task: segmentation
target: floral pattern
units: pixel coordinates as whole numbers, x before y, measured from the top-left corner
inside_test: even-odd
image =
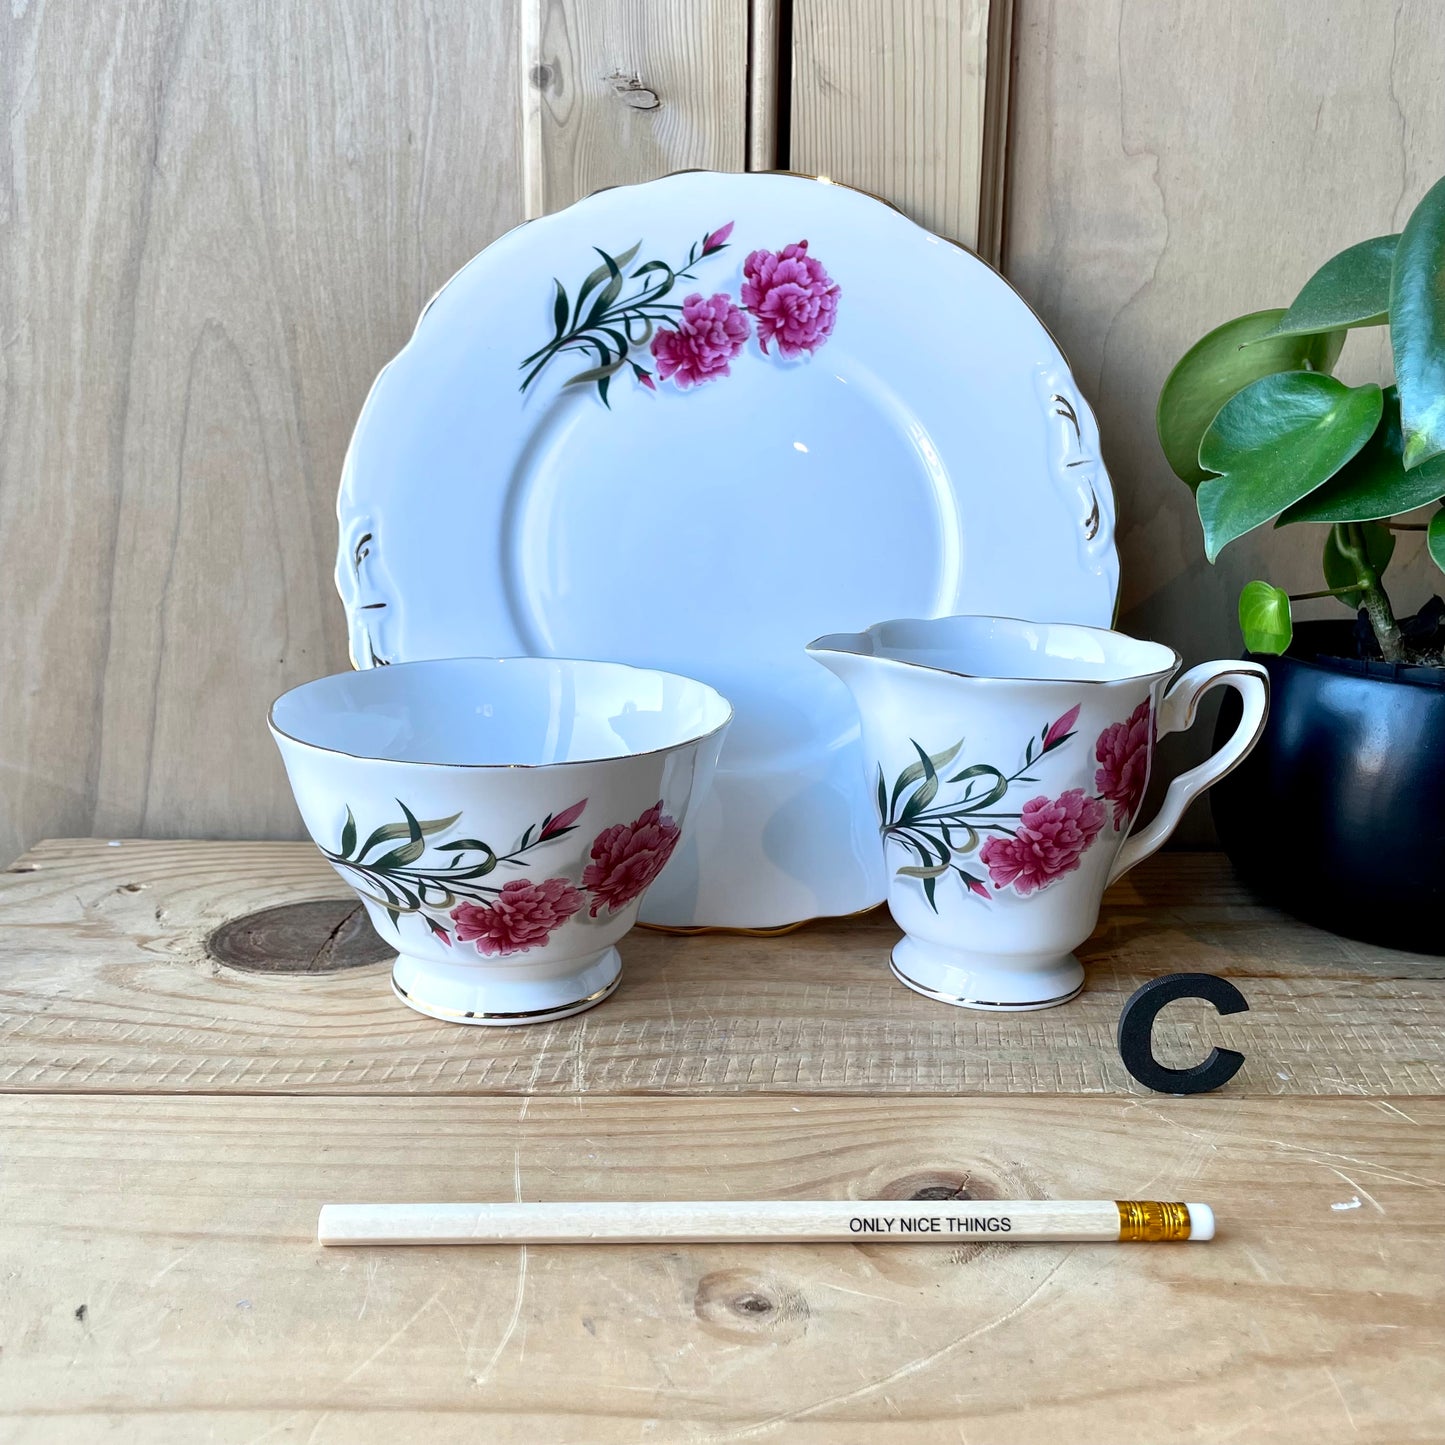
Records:
[[[583,907],[583,897],[571,883],[562,878],[551,878],[537,885],[520,879],[507,882],[490,904],[459,903],[450,916],[456,924],[456,939],[474,943],[482,955],[509,955],[545,944],[554,930]]]
[[[1150,753],[1153,741],[1153,725],[1151,699],[1145,698],[1126,721],[1110,725],[1100,735],[1096,743],[1095,756],[1100,766],[1095,775],[1095,785],[1101,797],[1112,805],[1113,830],[1118,831],[1130,824],[1142,801],[1148,777]]]
[[[1086,796],[1082,787],[1065,791],[1058,799],[1037,796],[1024,805],[1016,831],[988,838],[980,852],[980,860],[989,871],[991,884],[997,889],[1012,885],[1020,895],[1027,895],[1078,868],[1084,854],[1105,824],[1105,809],[1101,800]]]
[[[572,293],[554,277],[551,338],[520,362],[524,394],[556,358],[575,354],[585,363],[563,386],[592,385],[607,407],[612,380],[627,367],[639,386],[656,393],[658,378],[683,389],[727,377],[755,327],[760,352],[768,357],[773,342],[780,357],[792,360],[813,355],[832,335],[841,291],[817,258],[809,255],[806,239],[791,243],[779,250],[755,249],[746,256],[737,302],[727,291],[691,292],[680,302],[671,299],[679,281],[697,281],[697,268],[727,250],[735,222],[730,221],[707,232],[676,266],[657,258],[633,266],[642,242],[616,254],[594,247],[601,261]],[[637,357],[654,361],[655,371]]]
[[[680,829],[658,801],[631,823],[608,826],[594,837],[585,867],[580,860],[538,880],[516,877],[498,882],[497,869],[526,867],[535,852],[576,832],[589,800],[585,798],[527,827],[513,847],[502,852],[476,837],[443,839],[461,820],[461,814],[424,821],[398,799],[402,820],[377,827],[362,844],[353,811],[348,807],[338,849],[321,851],[362,897],[382,907],[398,929],[404,916],[416,917],[434,939],[446,945],[471,944],[482,956],[509,956],[547,945],[556,931],[575,917],[596,918],[604,909],[609,916],[633,903],[661,872],[680,839]]]
[[[1114,831],[1128,829],[1143,798],[1153,740],[1151,701],[1146,698],[1127,720],[1106,726],[1094,743],[1096,794],[1078,786],[1056,794],[1036,793],[1015,810],[1010,797],[1020,785],[1040,783],[1034,771],[1044,759],[1073,740],[1081,707],[1076,705],[1025,741],[1021,766],[1009,773],[991,763],[975,762],[944,778],[963,750],[963,741],[930,755],[916,740],[910,740],[919,759],[901,770],[890,789],[880,766],[876,792],[882,836],[910,855],[910,862],[897,868],[897,875],[919,879],[928,904],[937,912],[936,889],[939,878],[954,873],[967,893],[986,902],[1004,891],[1026,898],[1076,870],[1111,818]],[[939,801],[944,784],[959,789],[951,798]]]
[[[595,839],[590,852],[591,861],[583,872],[582,883],[592,896],[589,912],[594,918],[604,906],[608,912],[616,912],[634,900],[653,882],[672,855],[680,836],[678,825],[662,811],[662,803],[658,801],[631,824],[620,824],[605,830]]]
[[[807,240],[787,245],[781,252],[754,250],[746,259],[741,294],[744,306],[757,318],[759,344],[766,355],[769,341],[776,339],[780,354],[790,359],[815,352],[830,336],[836,316],[839,290],[819,261],[807,255]]]
[[[746,315],[721,292],[707,300],[698,293],[685,298],[678,328],[658,330],[652,339],[651,351],[658,364],[658,374],[664,379],[672,379],[681,388],[730,374],[729,364],[742,348],[751,330]]]

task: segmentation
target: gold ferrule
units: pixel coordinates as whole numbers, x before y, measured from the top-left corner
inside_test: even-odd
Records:
[[[1189,1240],[1191,1231],[1191,1223],[1187,1205],[1183,1203],[1150,1201],[1121,1200],[1116,1202],[1119,1214],[1119,1241],[1124,1242],[1152,1242]]]

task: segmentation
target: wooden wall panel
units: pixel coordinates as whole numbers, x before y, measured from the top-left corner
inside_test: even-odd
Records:
[[[745,170],[749,24],[747,0],[671,0],[664,4],[638,0],[531,0],[523,6],[526,60],[523,77],[528,215],[549,213],[599,188],[688,168]]]
[[[1301,527],[1240,540],[1209,567],[1190,493],[1170,475],[1153,434],[1157,392],[1174,361],[1203,331],[1235,314],[1287,302],[1315,267],[1344,245],[1400,227],[1414,203],[1445,169],[1445,88],[1440,85],[1445,9],[1429,0],[1339,0],[1325,7],[1286,0],[1224,0],[1208,5],[1117,0],[1016,0],[1014,98],[1011,124],[1007,272],[1057,334],[1096,410],[1119,501],[1123,627],[1176,645],[1192,661],[1239,651],[1235,604],[1242,582],[1261,575],[1293,590],[1316,588],[1322,529]],[[1390,577],[1399,602],[1410,609],[1441,585],[1417,538],[1405,537]],[[1353,334],[1341,370],[1351,380],[1389,374],[1380,331]],[[1205,810],[1195,808],[1188,837],[1208,838]],[[1198,730],[1176,759],[1204,751],[1207,730]],[[1319,615],[1347,616],[1341,608],[1321,602]]]
[[[995,185],[1001,177],[984,154],[1002,135],[1002,112],[992,113],[987,102],[991,8],[989,0],[795,0],[792,19],[790,169],[824,175],[882,196],[932,230],[996,255],[997,229],[993,198],[981,199],[985,169]],[[1008,0],[997,0],[995,26],[1008,15]],[[985,219],[983,245],[979,248],[981,200]],[[1008,55],[1005,26],[1001,53]],[[996,100],[1007,93],[996,85]]]
[[[358,0],[111,0],[111,4],[6,6],[0,37],[0,557],[0,858],[54,833],[286,837],[300,830],[263,718],[270,699],[290,684],[347,665],[340,609],[331,587],[334,495],[345,444],[373,375],[405,340],[424,301],[472,253],[525,216],[529,201],[553,206],[600,185],[696,164],[743,164],[746,0],[692,0],[660,7],[645,0],[441,0],[385,7]],[[641,112],[617,93],[615,75],[655,88],[658,108]]]

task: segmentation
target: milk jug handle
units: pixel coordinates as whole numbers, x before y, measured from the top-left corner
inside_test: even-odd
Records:
[[[1268,713],[1268,672],[1258,664],[1246,661],[1223,660],[1203,663],[1188,670],[1170,686],[1156,712],[1155,738],[1190,728],[1195,720],[1198,704],[1207,691],[1219,685],[1231,686],[1241,695],[1242,716],[1232,736],[1210,757],[1172,780],[1156,816],[1146,826],[1131,834],[1121,848],[1107,881],[1112,884],[1132,867],[1157,851],[1172,833],[1191,802],[1208,787],[1231,771],[1252,750],[1264,727]]]

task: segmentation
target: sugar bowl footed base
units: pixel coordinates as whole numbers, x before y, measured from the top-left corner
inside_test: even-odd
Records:
[[[604,1001],[614,992],[621,978],[621,960],[617,947],[611,947],[577,960],[560,960],[536,966],[519,965],[507,970],[511,976],[499,979],[497,971],[399,954],[392,969],[392,988],[398,998],[420,1013],[450,1022],[496,1027],[543,1023],[581,1013]]]
[[[894,976],[913,991],[934,1000],[960,1007],[999,1012],[1036,1011],[1067,1003],[1078,995],[1084,984],[1084,970],[1074,955],[1030,957],[999,956],[942,948],[906,935],[893,949],[889,965]]]

